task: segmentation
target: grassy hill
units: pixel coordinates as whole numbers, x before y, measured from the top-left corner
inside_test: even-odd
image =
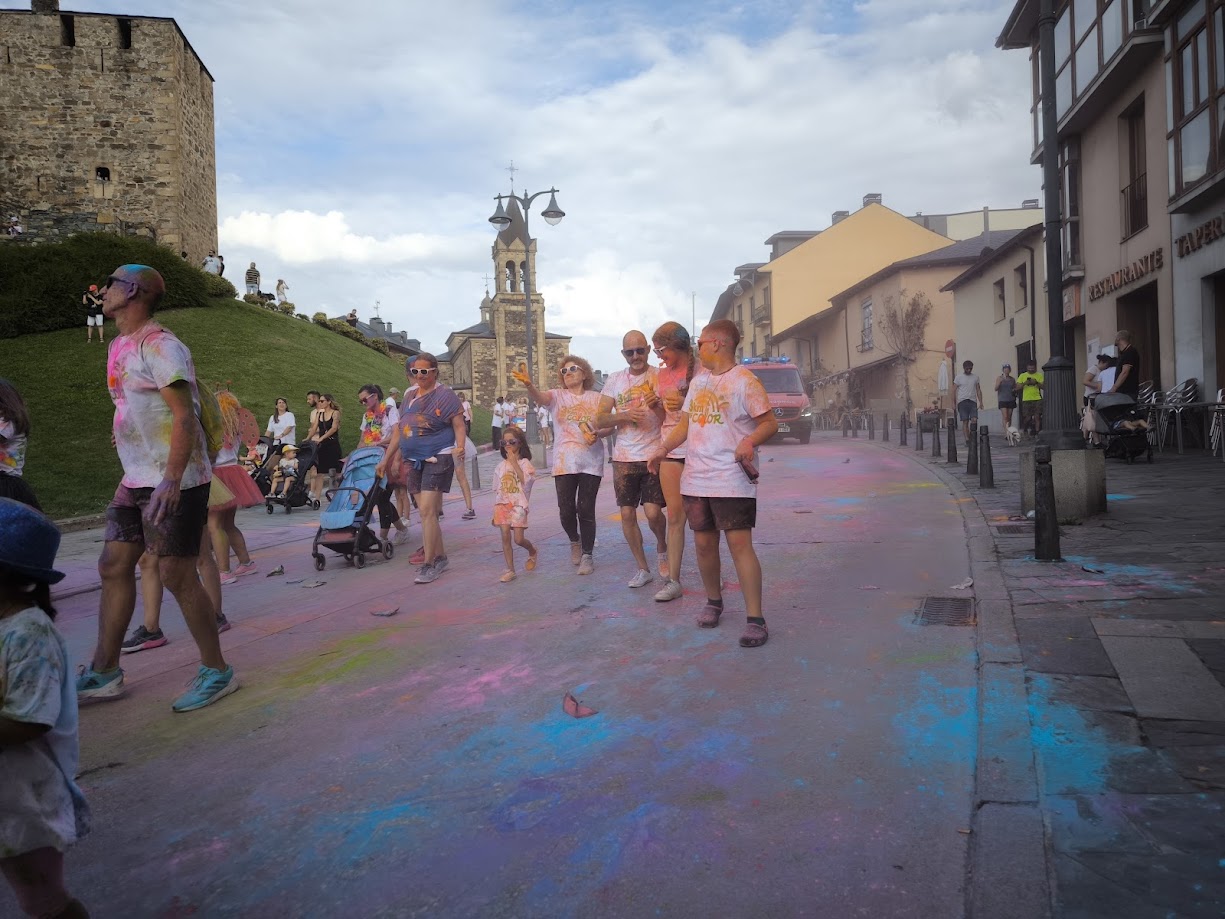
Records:
[[[311,389],[333,393],[342,409],[341,443],[346,454],[355,445],[359,423],[357,391],[365,383],[405,388],[403,366],[399,359],[393,360],[319,326],[231,299],[217,298],[201,309],[170,310],[157,315],[160,322],[179,336],[191,350],[201,380],[229,382],[233,393],[265,424],[278,396],[287,398],[303,437],[309,416],[304,394]],[[83,320],[80,328],[0,340],[0,375],[13,381],[27,402],[32,424],[25,475],[49,515],[60,518],[100,512],[105,508],[122,474],[110,437],[113,408],[105,386],[106,346],[87,342]],[[489,412],[474,406],[473,440],[479,443],[489,440]],[[113,324],[106,326],[108,342],[116,334]]]

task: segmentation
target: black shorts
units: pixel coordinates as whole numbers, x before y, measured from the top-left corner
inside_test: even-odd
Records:
[[[651,504],[663,507],[665,503],[658,474],[649,473],[646,461],[623,462],[613,461],[614,483],[615,496],[619,507],[636,507],[640,505]]]
[[[453,457],[447,454],[435,458],[438,462],[424,462],[420,470],[409,464],[407,480],[407,487],[410,494],[415,495],[425,491],[436,491],[444,494],[449,493],[453,480],[455,467]]]
[[[179,506],[174,514],[166,516],[158,525],[148,515],[149,504],[154,488],[128,488],[121,483],[106,511],[107,521],[104,538],[106,542],[141,543],[149,554],[161,557],[195,557],[199,554],[202,536],[207,522],[210,483],[181,490]]]
[[[1005,408],[1014,409],[1016,408],[1016,401],[1002,401],[1002,400],[998,402],[998,407],[1001,409]]]
[[[723,531],[755,528],[757,498],[739,497],[697,497],[685,495],[683,499],[688,525],[693,532]]]

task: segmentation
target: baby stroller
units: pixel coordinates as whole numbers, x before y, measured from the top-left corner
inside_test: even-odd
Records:
[[[252,473],[253,480],[259,488],[262,494],[267,495],[270,490],[271,477],[280,458],[278,450],[273,447],[272,438],[262,435],[257,442],[264,447],[263,458]]]
[[[1149,464],[1153,461],[1152,447],[1149,441],[1149,425],[1144,413],[1137,410],[1135,400],[1126,394],[1118,393],[1104,393],[1094,397],[1093,406],[1097,418],[1096,433],[1103,439],[1106,457],[1123,459],[1130,464],[1138,457],[1146,453]]]
[[[315,442],[309,440],[297,447],[298,474],[292,484],[283,494],[275,495],[265,492],[265,504],[268,515],[274,513],[274,505],[282,505],[287,514],[294,508],[309,505],[315,508],[319,508],[319,503],[311,501],[309,488],[310,484],[310,470],[314,463],[318,446]],[[275,461],[267,464],[270,476],[283,456],[278,454]],[[269,488],[271,484],[271,478],[269,478]]]
[[[320,550],[323,546],[343,556],[358,568],[365,567],[365,552],[381,552],[386,559],[391,560],[394,551],[391,541],[380,539],[370,525],[378,489],[386,487],[386,480],[375,477],[375,469],[386,451],[380,445],[355,449],[348,457],[339,486],[326,492],[329,503],[320,516],[320,525],[313,542],[312,553],[316,570],[323,571],[327,560]]]

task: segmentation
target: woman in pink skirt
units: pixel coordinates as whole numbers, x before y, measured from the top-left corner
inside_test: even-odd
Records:
[[[208,509],[208,529],[220,575],[221,585],[233,583],[238,577],[256,572],[256,565],[250,558],[243,535],[235,523],[236,510],[241,507],[250,507],[263,503],[264,499],[255,483],[237,461],[237,454],[241,444],[242,425],[240,419],[241,406],[237,398],[226,389],[215,393],[224,423],[225,435],[222,448],[214,461],[213,474],[235,496],[230,500]],[[230,551],[232,547],[239,563],[234,571],[230,572]]]

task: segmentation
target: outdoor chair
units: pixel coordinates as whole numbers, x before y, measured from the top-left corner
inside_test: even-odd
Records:
[[[1196,401],[1198,396],[1198,381],[1194,378],[1189,378],[1165,393],[1163,404],[1160,410],[1159,419],[1161,427],[1158,444],[1159,449],[1163,448],[1168,432],[1171,416],[1173,416],[1178,453],[1182,453],[1183,439],[1182,420],[1188,406]]]
[[[1215,456],[1217,452],[1222,446],[1222,416],[1223,412],[1222,405],[1225,400],[1225,389],[1218,389],[1215,400],[1216,404],[1212,411],[1212,416],[1209,434],[1211,454]],[[1225,449],[1222,449],[1222,457],[1225,461]]]

